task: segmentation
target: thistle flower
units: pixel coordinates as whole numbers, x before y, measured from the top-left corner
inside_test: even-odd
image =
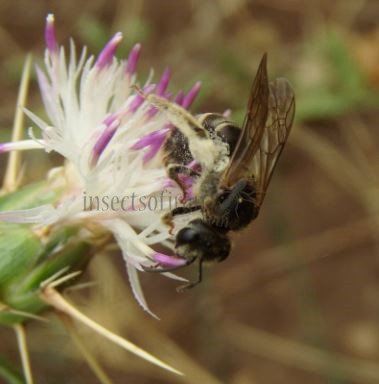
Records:
[[[57,152],[66,159],[62,167],[51,170],[48,176],[49,190],[56,192],[56,198],[50,203],[26,209],[0,211],[0,221],[32,224],[34,231],[45,233],[63,227],[78,227],[77,236],[88,243],[93,243],[112,234],[122,251],[133,293],[141,306],[149,312],[138,278],[138,272],[159,262],[174,265],[185,264],[184,260],[161,254],[154,250],[153,245],[161,243],[173,250],[173,239],[167,228],[161,221],[162,214],[171,209],[172,202],[182,194],[177,186],[169,182],[159,156],[159,151],[171,127],[167,117],[148,102],[136,88],[137,80],[136,72],[141,46],[137,43],[131,50],[127,60],[118,60],[114,54],[122,39],[121,33],[116,33],[96,58],[88,55],[85,47],[78,58],[72,40],[68,52],[57,43],[53,15],[48,15],[45,32],[46,47],[44,69],[37,67],[37,77],[48,118],[46,122],[28,109],[24,111],[39,129],[29,129],[30,140],[0,144],[0,152],[38,149]],[[152,82],[152,74],[141,88],[145,94],[153,93],[189,109],[199,91],[200,83],[196,83],[187,93],[181,91],[175,97],[168,92],[168,85],[171,78],[171,72],[166,69],[157,83]],[[178,278],[172,274],[166,273],[169,277]]]

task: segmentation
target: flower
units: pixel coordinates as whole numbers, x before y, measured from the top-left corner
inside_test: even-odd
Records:
[[[185,260],[158,253],[151,246],[162,243],[169,249],[173,249],[173,237],[161,220],[162,214],[171,209],[172,202],[182,193],[175,184],[169,181],[159,155],[161,147],[172,127],[166,116],[144,98],[144,94],[152,93],[176,103],[185,108],[189,108],[199,92],[200,83],[196,83],[187,93],[181,91],[175,97],[167,91],[172,74],[166,69],[157,83],[152,83],[152,74],[142,87],[142,94],[138,89],[136,71],[142,45],[137,44],[131,49],[127,60],[118,60],[114,54],[122,39],[122,33],[116,33],[96,58],[88,55],[85,47],[77,59],[73,40],[68,53],[57,41],[53,15],[48,15],[45,28],[46,49],[44,69],[37,67],[37,77],[49,122],[45,121],[29,110],[24,111],[39,129],[40,135],[30,128],[30,140],[0,144],[0,151],[39,149],[56,152],[62,155],[65,161],[63,166],[50,171],[48,178],[51,188],[60,189],[59,197],[54,203],[29,209],[0,212],[0,220],[18,223],[29,223],[38,228],[71,225],[81,226],[80,236],[92,241],[111,232],[122,251],[133,293],[141,306],[149,312],[138,278],[138,272],[159,262],[175,266],[184,265]],[[118,202],[118,210],[111,205]],[[179,278],[172,274],[166,273],[170,277]]]

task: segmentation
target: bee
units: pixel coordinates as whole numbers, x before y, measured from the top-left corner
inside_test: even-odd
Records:
[[[148,95],[148,100],[154,105],[166,112],[168,118],[175,127],[165,142],[163,159],[169,177],[176,182],[186,197],[186,188],[180,176],[185,175],[195,178],[194,188],[195,204],[177,207],[163,218],[168,225],[173,225],[173,217],[195,211],[201,211],[201,217],[190,221],[176,234],[175,252],[178,257],[186,260],[184,266],[198,260],[198,275],[196,280],[178,289],[190,288],[202,282],[202,267],[204,262],[220,262],[227,258],[230,252],[231,243],[227,233],[245,228],[258,216],[274,171],[289,135],[295,115],[295,100],[294,91],[286,79],[278,78],[269,83],[267,72],[267,55],[263,54],[251,90],[242,129],[222,115],[210,113],[195,117],[179,106],[153,95]],[[178,267],[169,268],[145,268],[149,271],[162,272],[170,271]],[[200,165],[200,171],[188,165],[194,161]]]
[[[187,195],[186,186],[180,176],[188,176],[198,178],[201,176],[200,172],[188,165],[196,163],[189,147],[188,139],[177,127],[173,127],[169,136],[166,140],[163,146],[163,163],[166,168],[168,176],[171,179],[179,186],[183,194],[182,201],[186,201]],[[236,146],[241,130],[234,122],[230,121],[223,115],[215,113],[204,113],[196,116],[198,123],[205,129],[212,140],[221,140],[228,145],[228,153],[231,154]],[[166,218],[167,224],[171,224],[169,214]]]

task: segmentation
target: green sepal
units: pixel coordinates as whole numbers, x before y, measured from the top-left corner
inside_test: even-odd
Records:
[[[0,222],[0,290],[12,280],[16,279],[21,275],[28,271],[37,261],[42,250],[42,246],[39,239],[29,227],[25,226]]]
[[[38,182],[23,187],[13,192],[0,197],[0,211],[15,210],[25,209],[32,208],[43,205],[55,202],[59,196],[59,190],[54,190],[45,182]]]
[[[21,224],[13,224],[0,222],[0,324],[9,325],[26,321],[29,317],[13,313],[14,310],[25,312],[32,315],[38,315],[49,307],[40,297],[40,284],[57,273],[65,270],[65,274],[75,271],[80,271],[84,270],[92,254],[91,247],[88,243],[78,239],[79,227],[62,227],[54,230],[42,241],[32,229],[31,225]],[[0,211],[27,209],[46,204],[54,203],[59,195],[58,191],[52,190],[46,182],[40,182],[23,187],[16,191],[0,197]],[[70,280],[66,286],[75,282]]]
[[[64,227],[50,234],[50,235],[40,255],[39,254],[38,262],[41,262],[50,257],[51,254],[55,252],[55,248],[56,249],[63,246],[74,238],[74,236],[78,233],[79,229],[78,227],[74,227]]]
[[[64,275],[74,271],[83,271],[92,256],[91,247],[89,243],[72,241],[72,243],[67,244],[63,249],[47,258],[18,279],[7,286],[2,293],[2,302],[14,310],[22,311],[31,314],[39,314],[49,307],[40,297],[40,287],[43,282],[60,271],[65,270]],[[6,325],[10,325],[28,320],[25,316],[19,315],[4,310],[0,312],[0,324]],[[58,287],[63,288],[74,283],[74,278],[64,285]]]

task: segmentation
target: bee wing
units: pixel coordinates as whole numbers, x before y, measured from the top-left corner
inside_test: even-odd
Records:
[[[251,174],[250,170],[252,159],[258,151],[264,133],[268,112],[269,87],[267,71],[267,56],[265,53],[262,58],[253,83],[247,107],[247,111],[242,128],[240,136],[235,149],[232,155],[228,168],[226,169],[222,179],[222,184],[228,187],[233,186],[238,180]]]
[[[286,79],[280,78],[269,84],[268,89],[268,96],[266,99],[264,84],[261,85],[261,89],[253,89],[252,100],[249,101],[249,107],[256,106],[252,109],[249,108],[237,147],[231,159],[230,165],[225,172],[222,184],[228,187],[232,186],[239,180],[246,177],[254,179],[257,195],[256,200],[256,204],[259,209],[263,201],[274,170],[288,137],[293,122],[295,111],[295,98],[294,93],[289,83]],[[254,112],[252,117],[250,116],[252,111]],[[264,122],[261,121],[266,117]]]
[[[295,96],[292,88],[287,80],[283,78],[279,78],[269,84],[269,96],[268,105],[269,109],[268,116],[258,151],[255,154],[252,159],[251,173],[255,179],[257,196],[257,207],[259,208],[262,204],[273,173],[288,137],[293,123],[295,112]]]

